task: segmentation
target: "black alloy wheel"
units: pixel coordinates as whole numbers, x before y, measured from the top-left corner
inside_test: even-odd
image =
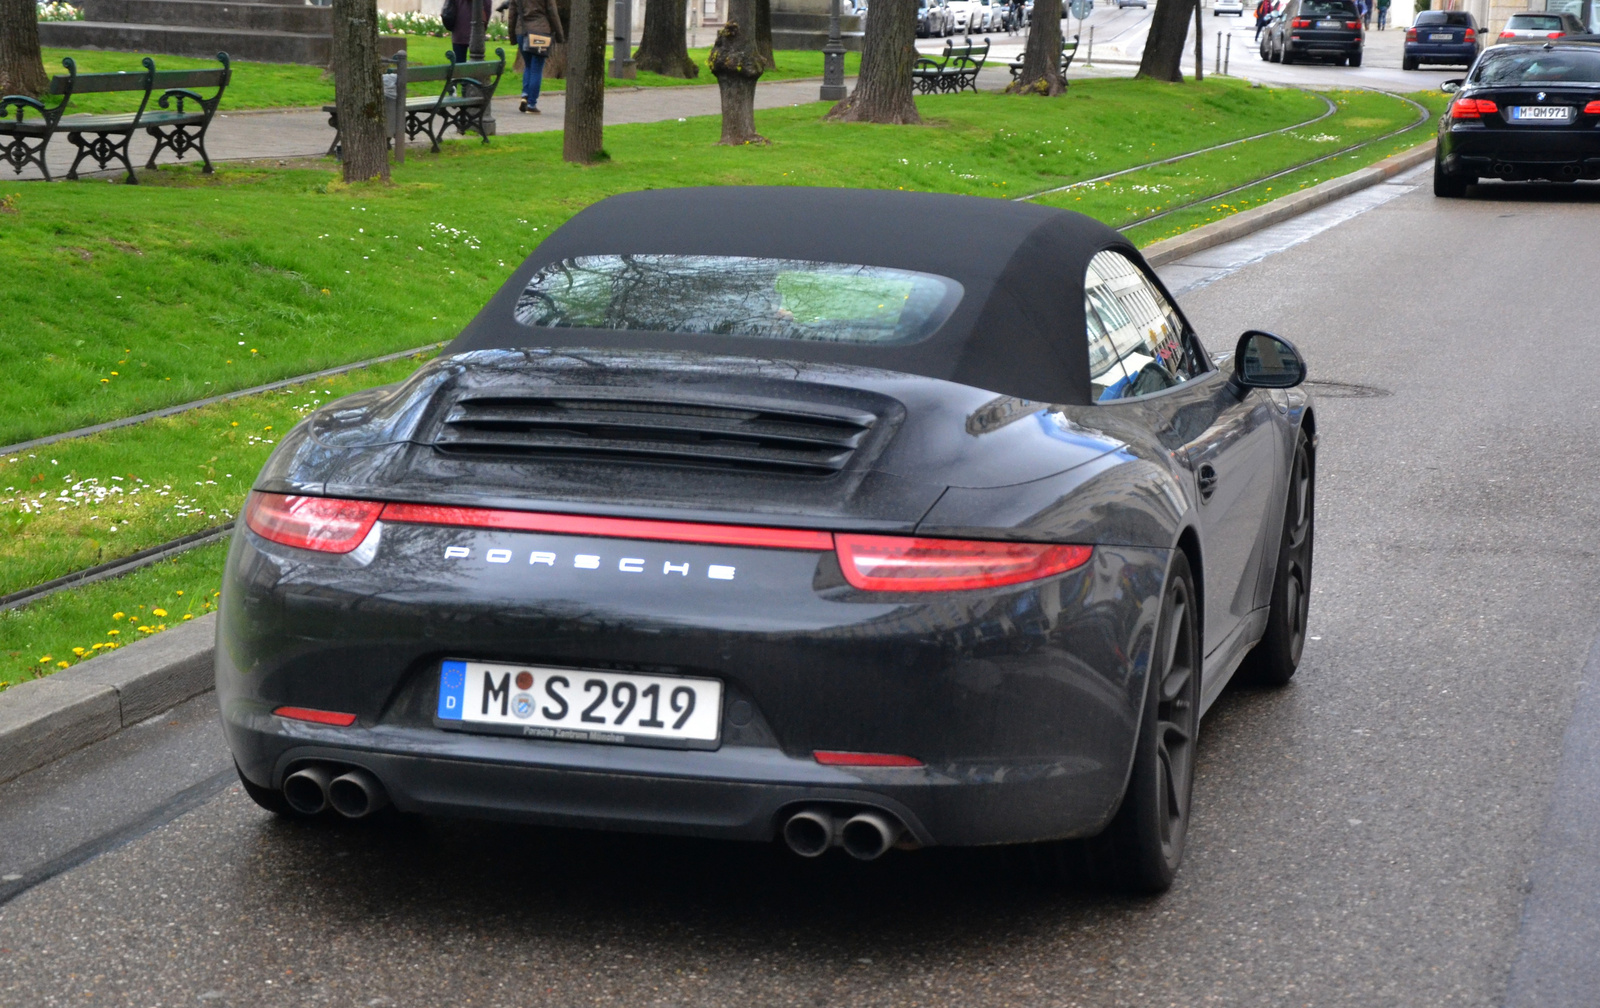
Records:
[[[1304,432],[1299,432],[1292,463],[1283,525],[1266,629],[1262,637],[1241,665],[1238,676],[1241,684],[1279,688],[1292,680],[1302,656],[1307,633],[1314,540],[1315,475],[1314,456]]]
[[[1201,663],[1198,602],[1187,557],[1176,550],[1169,571],[1151,654],[1149,683],[1126,791],[1110,824],[1099,835],[1085,839],[1039,843],[1027,848],[1029,868],[1048,882],[1079,886],[1104,887],[1136,895],[1157,895],[1171,887],[1183,855],[1193,788],[1199,717]]]

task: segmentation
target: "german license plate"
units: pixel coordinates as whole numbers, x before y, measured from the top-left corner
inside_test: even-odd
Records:
[[[1336,29],[1342,27],[1342,22],[1332,20],[1316,21],[1316,27],[1323,29]]]
[[[722,682],[710,679],[456,660],[442,661],[436,719],[440,726],[567,741],[705,748],[714,747],[720,735]]]
[[[1514,106],[1511,110],[1513,120],[1524,121],[1564,121],[1571,118],[1571,108],[1563,106]]]
[[[1431,33],[1428,38],[1433,41],[1451,41],[1454,37],[1451,33],[1445,32],[1447,33]]]

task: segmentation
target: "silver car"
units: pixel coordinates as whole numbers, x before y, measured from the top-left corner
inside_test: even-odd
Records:
[[[1579,20],[1570,13],[1518,13],[1512,15],[1496,40],[1501,43],[1514,42],[1542,42],[1568,35],[1584,35],[1588,31]]]

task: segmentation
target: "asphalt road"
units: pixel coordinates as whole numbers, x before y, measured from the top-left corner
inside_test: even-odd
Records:
[[[1520,948],[1522,987],[1541,975],[1538,957],[1574,939],[1555,916],[1526,931],[1529,879],[1548,879],[1549,833],[1541,840],[1559,767],[1594,759],[1595,705],[1562,747],[1598,623],[1600,510],[1590,457],[1600,438],[1600,379],[1586,370],[1595,328],[1589,300],[1600,189],[1500,187],[1463,201],[1437,201],[1423,188],[1392,186],[1271,242],[1208,252],[1172,275],[1203,337],[1222,348],[1244,327],[1268,327],[1299,342],[1321,390],[1317,560],[1307,660],[1289,689],[1225,694],[1203,727],[1191,844],[1176,888],[1160,900],[1044,889],[1001,852],[930,850],[859,864],[834,856],[807,864],[771,848],[435,821],[324,829],[273,820],[231,786],[165,825],[31,888],[0,908],[0,1004],[137,1006],[920,1005],[1486,1006],[1503,1004]],[[226,768],[203,700],[132,735],[0,788],[0,872],[21,876],[93,839],[95,823],[128,833],[141,808]],[[1594,795],[1564,775],[1557,819]]]

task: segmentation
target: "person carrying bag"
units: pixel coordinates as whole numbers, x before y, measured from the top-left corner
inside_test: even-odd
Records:
[[[511,38],[517,46],[523,66],[522,99],[518,111],[531,114],[540,114],[537,104],[540,92],[543,68],[551,45],[566,42],[555,0],[508,0],[500,9],[508,10],[508,25]]]

